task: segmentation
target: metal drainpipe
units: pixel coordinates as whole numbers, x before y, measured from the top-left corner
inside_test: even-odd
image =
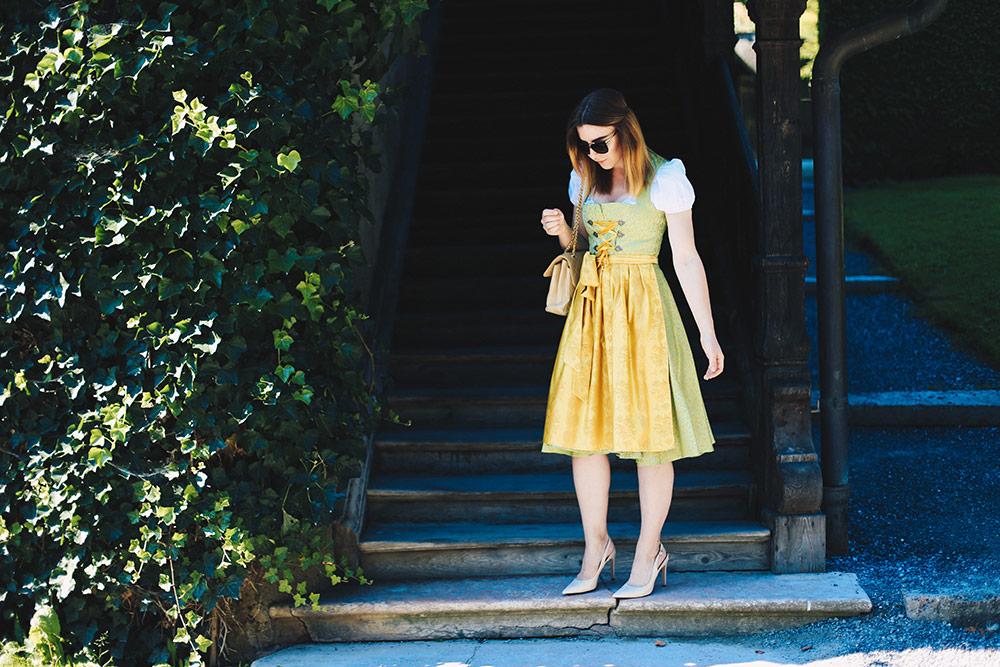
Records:
[[[842,33],[821,47],[814,63],[811,85],[815,140],[815,214],[817,257],[817,296],[818,300],[821,438],[821,459],[824,484],[823,509],[826,519],[828,552],[844,554],[848,547],[847,501],[849,496],[846,370],[846,326],[843,242],[841,140],[839,73],[844,62],[852,56],[889,41],[915,33],[933,22],[944,10],[948,0],[917,0],[903,9]]]

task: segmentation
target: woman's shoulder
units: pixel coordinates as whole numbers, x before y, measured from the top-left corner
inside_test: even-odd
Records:
[[[650,150],[649,153],[654,169],[654,178],[665,178],[674,175],[686,176],[686,168],[682,160],[676,157],[668,159]]]
[[[650,197],[655,207],[667,213],[677,213],[691,208],[695,199],[693,187],[686,175],[686,168],[681,158],[666,159],[651,153],[651,158],[654,163],[655,172],[650,188]]]

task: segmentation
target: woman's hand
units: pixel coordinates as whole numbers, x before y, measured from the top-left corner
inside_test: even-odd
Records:
[[[724,356],[721,347],[714,335],[701,337],[701,344],[709,362],[708,368],[704,376],[704,380],[709,380],[719,375],[723,372],[724,362]]]
[[[560,236],[572,232],[565,219],[563,212],[559,209],[543,209],[541,219],[541,223],[546,233],[553,236]]]

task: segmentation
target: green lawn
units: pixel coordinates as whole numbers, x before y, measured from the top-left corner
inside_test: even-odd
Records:
[[[915,299],[923,316],[946,331],[955,342],[1000,369],[1000,175],[975,175],[892,183],[845,193],[844,200],[846,234],[849,242],[875,254],[894,275],[900,278],[906,291]]]

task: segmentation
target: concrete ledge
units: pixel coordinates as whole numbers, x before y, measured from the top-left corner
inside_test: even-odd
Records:
[[[909,618],[919,620],[944,621],[958,627],[972,626],[981,628],[1000,623],[1000,593],[995,589],[991,591],[983,590],[979,591],[973,590],[956,593],[904,593],[904,607]]]
[[[871,601],[858,584],[856,575],[849,573],[799,574],[739,573],[714,572],[697,574],[680,573],[669,576],[667,588],[657,588],[649,597],[621,601],[611,616],[611,626],[619,636],[667,635],[674,636],[709,636],[752,633],[793,627],[828,618],[854,616],[871,611]]]
[[[275,626],[286,629],[280,635],[291,641],[327,642],[608,635],[632,636],[649,634],[684,636],[739,634],[786,628],[828,618],[862,614],[871,610],[871,601],[858,585],[855,575],[839,573],[789,575],[715,572],[707,573],[670,573],[667,587],[660,586],[647,598],[617,602],[610,594],[623,580],[610,584],[605,576],[594,593],[563,597],[560,592],[569,579],[565,576],[521,576],[389,583],[367,587],[346,588],[325,599],[316,611],[309,607],[273,606],[270,611]]]
[[[893,426],[962,425],[971,426],[991,426],[1000,425],[1000,390],[969,390],[965,391],[909,391],[883,392],[849,395],[848,419],[852,425]],[[813,392],[812,398],[814,406],[820,400],[819,392]]]

